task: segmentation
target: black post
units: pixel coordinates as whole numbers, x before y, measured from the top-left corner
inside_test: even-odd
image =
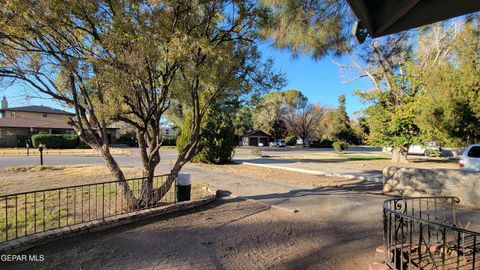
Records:
[[[40,158],[40,165],[43,166],[43,150],[45,147],[45,145],[44,144],[40,144],[39,146]]]
[[[177,182],[177,201],[180,202],[185,201],[189,201],[191,198],[191,178],[190,174],[182,173],[178,175]]]

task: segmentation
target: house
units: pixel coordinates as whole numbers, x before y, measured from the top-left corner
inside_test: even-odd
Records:
[[[260,142],[264,146],[268,146],[270,141],[271,136],[261,130],[251,130],[244,135],[241,140],[241,145],[246,146],[259,146]]]
[[[66,123],[67,118],[75,116],[75,114],[65,111],[45,106],[25,106],[8,108],[8,102],[5,97],[3,97],[0,110],[0,147],[14,147],[19,146],[23,147],[26,139],[37,133],[60,134],[76,134],[73,128]],[[116,129],[110,127],[107,131],[110,142],[114,141]]]

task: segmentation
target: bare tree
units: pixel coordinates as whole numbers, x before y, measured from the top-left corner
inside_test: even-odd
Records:
[[[291,111],[286,118],[288,126],[289,132],[294,135],[302,139],[303,148],[304,147],[308,146],[308,139],[310,139],[312,135],[319,131],[319,122],[323,115],[324,111],[318,103],[314,105],[309,103],[304,103],[303,105]]]

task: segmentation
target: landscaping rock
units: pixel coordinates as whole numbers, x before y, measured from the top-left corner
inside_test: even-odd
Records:
[[[468,172],[456,170],[444,169],[435,169],[435,170],[411,168],[391,167],[387,167],[383,170],[384,184],[383,192],[391,192],[398,195],[414,197],[421,196],[457,196],[460,200],[460,204],[471,207],[480,208],[480,174],[476,172]]]

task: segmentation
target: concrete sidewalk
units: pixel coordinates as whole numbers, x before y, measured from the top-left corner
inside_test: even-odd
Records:
[[[248,165],[285,170],[316,175],[322,175],[340,177],[350,179],[355,179],[380,183],[383,183],[383,176],[381,170],[362,170],[337,166],[333,166],[332,164],[319,162],[313,163],[300,162],[292,159],[281,159],[259,158],[255,158],[251,159],[234,159],[233,162]]]

